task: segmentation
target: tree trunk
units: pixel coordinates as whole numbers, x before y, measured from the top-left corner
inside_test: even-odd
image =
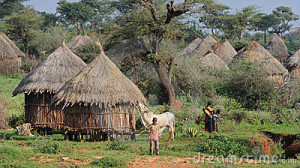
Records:
[[[83,21],[82,25],[83,37],[85,34],[85,23]]]
[[[264,42],[266,46],[267,44],[267,30],[265,30],[264,35]]]
[[[165,91],[166,95],[168,98],[168,103],[171,107],[172,106],[176,107],[176,100],[174,88],[168,75],[166,68],[160,63],[159,63],[154,66],[157,73]]]
[[[25,50],[25,55],[28,59],[29,57],[29,48],[27,39],[24,39],[23,42]],[[27,35],[26,34],[26,36],[27,36]]]
[[[239,32],[238,37],[239,40],[243,39],[242,38],[242,32]]]

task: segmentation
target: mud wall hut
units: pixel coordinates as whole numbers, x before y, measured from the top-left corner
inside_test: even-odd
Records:
[[[31,123],[34,128],[40,131],[52,131],[59,130],[63,125],[63,109],[59,106],[51,105],[51,100],[54,95],[66,82],[77,74],[86,64],[77,56],[73,53],[66,46],[63,41],[63,43],[61,46],[44,60],[22,80],[13,93],[13,97],[21,93],[25,93],[25,122]]]
[[[274,80],[272,81],[282,82],[285,76],[288,75],[288,70],[275,58],[263,47],[258,43],[256,42],[252,42],[247,46],[239,51],[239,53],[233,58],[236,59],[241,59],[249,61],[256,61],[264,70],[268,75],[269,79]]]
[[[200,58],[207,54],[208,52],[212,50],[212,46],[216,43],[218,42],[211,36],[209,35],[203,39],[200,44],[196,47],[191,54],[197,56],[195,57]]]
[[[63,105],[65,110],[64,117],[64,124],[69,130],[68,136],[70,140],[77,135],[88,135],[91,140],[104,140],[112,134],[114,135],[118,133],[126,134],[135,130],[136,116],[136,109],[135,105],[138,103],[146,103],[146,100],[142,93],[135,84],[126,77],[117,67],[104,53],[101,48],[100,54],[87,66],[77,75],[65,84],[55,96],[54,99],[55,103]]]
[[[25,54],[22,52],[20,50],[6,35],[0,32],[0,70],[2,74],[12,73],[19,69],[21,67],[22,57],[25,57]]]
[[[225,42],[221,44],[221,43],[218,42],[213,45],[212,48],[213,52],[218,56],[228,65],[233,59],[233,58],[237,53],[233,47],[230,43],[230,42],[226,40]]]

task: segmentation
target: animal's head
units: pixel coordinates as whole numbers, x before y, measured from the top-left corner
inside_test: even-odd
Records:
[[[142,113],[148,112],[149,109],[144,105],[141,103],[138,104],[141,114]]]

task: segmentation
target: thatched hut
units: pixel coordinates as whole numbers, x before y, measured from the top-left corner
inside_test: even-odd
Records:
[[[282,82],[284,78],[288,73],[287,69],[275,58],[269,53],[266,49],[256,42],[252,42],[247,46],[239,51],[239,53],[233,58],[236,59],[241,59],[251,61],[256,61],[265,71],[268,74],[269,78],[273,80],[273,81]]]
[[[209,53],[202,57],[200,59],[204,67],[217,68],[215,69],[222,70],[229,70],[229,68],[225,62],[215,54],[211,52],[209,52]]]
[[[229,64],[232,60],[233,58],[237,53],[230,43],[230,42],[226,40],[223,44],[219,43],[220,42],[215,43],[212,47],[213,52],[218,56],[227,64]]]
[[[107,138],[107,135],[113,134],[114,135],[120,133],[125,134],[133,131],[137,128],[135,127],[136,119],[136,109],[135,105],[139,103],[146,103],[146,100],[142,93],[135,84],[126,77],[117,67],[104,53],[102,49],[99,56],[98,56],[76,76],[66,83],[54,97],[55,104],[62,104],[65,110],[64,117],[64,125],[68,127],[68,135],[69,139],[72,139],[73,135],[89,135],[91,140],[103,140]]]
[[[0,63],[1,71],[8,71],[12,69],[19,69],[21,65],[22,57],[25,57],[25,54],[22,52],[20,50],[6,35],[0,32]]]
[[[213,37],[209,35],[210,36],[205,37],[197,47],[192,53],[193,54],[197,57],[200,58],[204,56],[207,52],[212,50],[211,47],[216,43],[218,42],[213,38]]]
[[[200,44],[202,40],[203,39],[200,39],[199,37],[197,38],[191,42],[188,46],[184,48],[181,52],[182,55],[187,55],[193,52]]]
[[[271,40],[270,41],[267,47],[267,49],[270,53],[273,56],[278,60],[280,61],[278,62],[284,63],[285,61],[288,57],[289,56],[288,49],[283,40],[275,34]]]
[[[95,44],[94,42],[89,36],[85,35],[81,36],[82,35],[79,35],[75,37],[70,40],[68,44],[67,42],[67,47],[74,53],[78,55],[82,51],[84,47]]]
[[[298,80],[300,81],[300,48],[296,53],[288,58],[285,63],[286,68],[287,68],[292,76],[293,77]]]
[[[31,123],[33,127],[43,131],[50,129],[53,130],[59,130],[63,124],[63,112],[61,106],[55,106],[51,105],[51,100],[54,95],[66,82],[77,74],[86,64],[77,56],[68,49],[63,42],[61,46],[44,60],[32,71],[24,78],[13,92],[13,97],[21,93],[25,93],[25,122]]]

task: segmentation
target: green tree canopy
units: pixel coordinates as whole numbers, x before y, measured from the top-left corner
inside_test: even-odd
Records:
[[[289,31],[290,30],[292,26],[291,22],[299,19],[299,16],[294,13],[291,9],[292,8],[288,7],[280,6],[273,10],[272,12],[275,16],[276,20],[276,24],[271,27],[273,28],[272,32],[277,34],[280,35],[281,35],[287,31]]]

